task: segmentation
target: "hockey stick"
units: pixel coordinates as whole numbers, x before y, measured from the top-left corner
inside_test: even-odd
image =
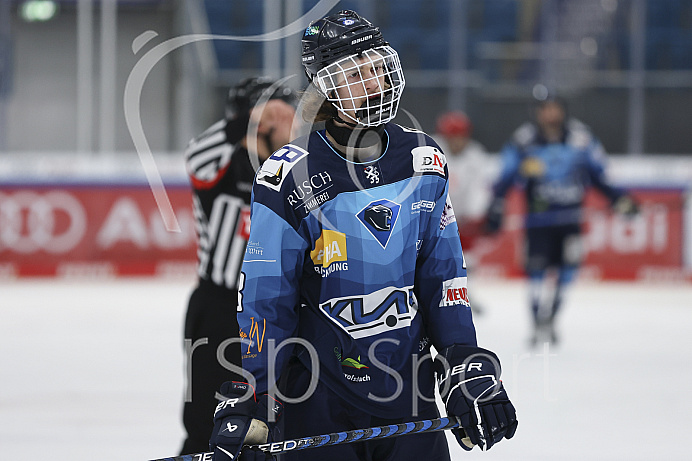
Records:
[[[457,417],[452,416],[384,426],[378,426],[365,429],[359,429],[322,435],[306,437],[290,440],[251,446],[251,448],[257,448],[272,455],[276,455],[296,450],[300,450],[331,445],[343,444],[406,435],[440,431],[454,429],[460,427],[460,423]],[[206,452],[152,460],[150,461],[212,461],[212,452]]]

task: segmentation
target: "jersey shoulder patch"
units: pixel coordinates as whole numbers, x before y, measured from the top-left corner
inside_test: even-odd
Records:
[[[447,161],[445,156],[439,148],[427,145],[415,147],[411,150],[414,172],[419,173],[433,173],[445,177],[445,168]]]
[[[297,165],[299,161],[308,155],[307,151],[293,144],[287,144],[278,150],[268,159],[263,164],[256,176],[256,182],[261,185],[278,192],[291,169]]]

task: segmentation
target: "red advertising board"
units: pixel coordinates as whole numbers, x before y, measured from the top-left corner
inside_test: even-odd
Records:
[[[166,190],[181,232],[168,232],[151,191],[147,185],[97,185],[13,186],[0,188],[0,276],[93,276],[193,274],[196,254],[196,238],[190,188],[184,185],[168,186]]]
[[[580,273],[582,277],[597,279],[619,279],[623,280],[642,279],[684,280],[690,278],[683,265],[685,193],[683,189],[638,189],[631,192],[641,206],[640,214],[633,218],[627,218],[610,212],[605,199],[594,191],[590,191],[586,198],[583,228],[583,243],[586,254]],[[515,277],[523,275],[522,264],[524,257],[524,199],[518,191],[514,189],[507,198],[505,216],[502,232],[496,236],[478,238],[472,243],[470,271],[488,275]]]
[[[64,185],[4,186],[0,189],[0,277],[39,276],[193,275],[196,258],[196,237],[190,188],[181,184],[165,187],[181,232],[168,232],[151,191],[147,185]],[[594,192],[588,194],[586,205],[583,240],[587,253],[581,272],[582,277],[601,279],[689,279],[683,265],[685,195],[683,189],[642,189],[632,192],[641,205],[641,213],[631,220],[612,214],[603,198]],[[509,277],[522,276],[524,200],[517,190],[508,195],[503,231],[495,237],[479,237],[465,246],[471,273]]]

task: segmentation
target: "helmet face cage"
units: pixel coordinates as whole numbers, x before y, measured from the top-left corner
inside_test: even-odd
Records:
[[[382,46],[366,50],[361,53],[345,57],[319,70],[315,78],[315,82],[326,97],[339,111],[340,115],[364,126],[377,126],[388,122],[395,117],[405,82],[398,54],[389,46]],[[364,98],[364,102],[357,101]]]

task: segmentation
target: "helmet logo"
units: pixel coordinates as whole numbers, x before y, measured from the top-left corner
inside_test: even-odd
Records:
[[[348,26],[353,25],[355,22],[355,20],[351,19],[344,19],[341,21],[343,25]]]
[[[355,39],[351,41],[351,45],[352,45],[363,42],[369,40],[373,38],[373,34],[369,35]]]
[[[304,35],[304,36],[308,36],[317,35],[319,32],[319,26],[313,25],[306,28]]]

